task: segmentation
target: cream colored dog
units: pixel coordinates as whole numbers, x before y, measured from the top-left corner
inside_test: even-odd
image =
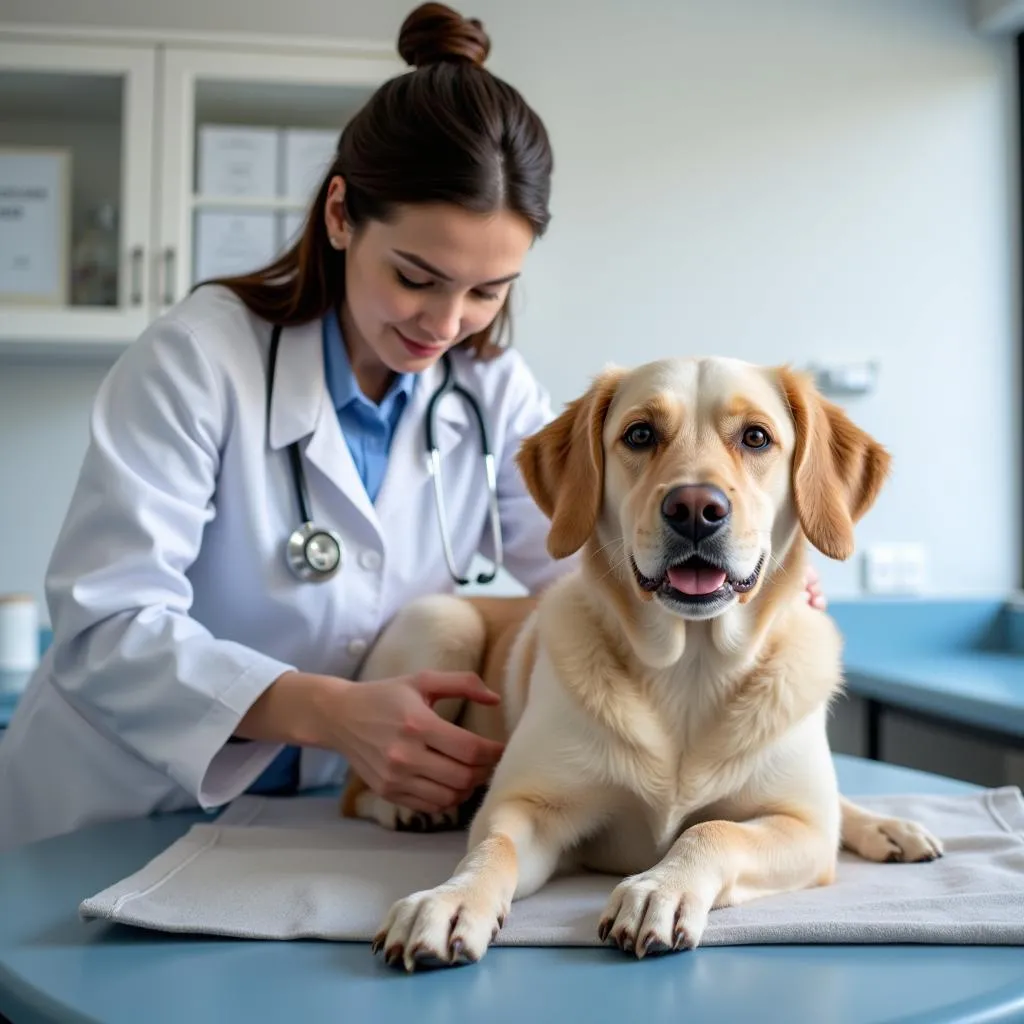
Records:
[[[597,925],[601,937],[638,956],[697,947],[712,908],[833,881],[840,845],[870,860],[929,860],[941,854],[940,842],[912,822],[879,818],[839,796],[826,734],[827,707],[841,686],[841,639],[829,615],[809,607],[804,593],[806,540],[829,558],[847,559],[854,550],[854,525],[873,503],[889,468],[889,455],[799,374],[718,358],[665,360],[630,371],[608,370],[557,419],[524,444],[518,462],[532,495],[551,520],[548,548],[557,559],[582,551],[577,568],[534,600],[431,598],[414,603],[386,630],[367,663],[367,678],[432,669],[473,669],[504,697],[498,710],[477,704],[446,709],[473,730],[508,742],[469,831],[467,853],[448,882],[395,903],[373,945],[391,964],[414,967],[475,961],[483,956],[515,900],[536,892],[556,872],[582,867],[623,876]],[[397,827],[414,819],[355,783],[345,795],[346,812]]]

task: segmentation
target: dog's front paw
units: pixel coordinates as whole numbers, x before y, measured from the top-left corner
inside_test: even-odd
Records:
[[[610,940],[626,953],[632,953],[641,959],[645,956],[697,948],[706,925],[711,905],[691,888],[652,870],[626,879],[618,885],[609,898],[597,932],[602,942]]]
[[[865,859],[876,862],[899,862],[904,863],[932,861],[943,855],[943,843],[923,826],[912,820],[876,816],[872,815],[857,828],[846,844],[856,853]]]
[[[409,971],[473,963],[481,959],[502,926],[508,909],[482,887],[472,888],[442,886],[416,893],[394,903],[372,945],[373,954],[383,952],[386,964]]]

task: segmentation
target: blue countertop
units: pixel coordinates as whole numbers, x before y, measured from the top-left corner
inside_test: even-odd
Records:
[[[1024,737],[1024,658],[1018,654],[991,652],[933,654],[883,657],[858,659],[847,666],[847,691],[892,706],[905,708],[1019,737]]]
[[[840,602],[830,609],[844,635],[844,665],[848,692],[894,707],[926,713],[952,722],[987,728],[1009,736],[1024,737],[1024,612],[1003,601],[925,600]]]
[[[18,694],[0,692],[0,729],[6,728],[15,709],[18,699]]]

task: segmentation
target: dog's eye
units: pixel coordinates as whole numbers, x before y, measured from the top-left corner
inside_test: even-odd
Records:
[[[647,448],[654,444],[655,440],[655,434],[653,429],[649,424],[640,422],[632,425],[628,428],[623,436],[623,440],[626,445],[633,449],[642,449]]]
[[[771,439],[766,431],[760,427],[753,426],[748,428],[744,431],[742,440],[745,447],[757,450],[766,448],[771,444]]]

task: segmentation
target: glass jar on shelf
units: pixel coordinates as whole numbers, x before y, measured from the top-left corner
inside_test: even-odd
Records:
[[[77,306],[116,306],[118,301],[118,256],[119,248],[116,206],[110,202],[102,202],[92,210],[86,227],[73,248],[71,274],[71,291],[72,303]]]

